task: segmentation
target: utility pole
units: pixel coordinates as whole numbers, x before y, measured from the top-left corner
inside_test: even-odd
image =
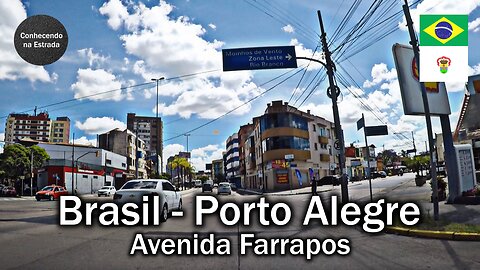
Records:
[[[151,80],[156,82],[156,117],[155,121],[156,125],[156,139],[157,137],[156,144],[156,151],[157,165],[156,163],[157,169],[157,173],[163,174],[163,153],[161,153],[160,148],[160,144],[164,141],[160,139],[159,132],[158,110],[159,96],[158,92],[159,88],[159,81],[166,79],[163,77],[159,77],[161,78],[152,78]],[[158,162],[159,157],[160,155],[160,170],[158,170],[159,160]]]
[[[183,135],[186,136],[187,142],[186,141],[187,157],[187,161],[190,167],[190,161],[189,144],[189,136],[192,134],[187,134],[189,133]],[[185,181],[183,181],[183,188],[185,191]],[[190,172],[188,172],[189,178],[190,180]]]
[[[75,147],[75,133],[73,133],[72,146],[72,172],[71,177],[72,191],[72,195],[76,195],[74,189],[74,174],[75,166],[74,161],[75,161],[74,157]]]
[[[135,130],[135,145],[136,143],[135,152],[135,178],[138,179],[138,172],[139,168],[138,161],[138,125],[137,123],[137,128]]]
[[[425,115],[427,130],[428,139],[430,151],[430,172],[432,184],[432,197],[434,212],[434,220],[439,220],[438,190],[436,172],[436,160],[435,155],[433,151],[434,147],[434,143],[432,131],[431,117],[430,112],[426,89],[424,83],[420,82]],[[420,79],[419,49],[417,40],[413,26],[413,22],[410,13],[408,4],[408,0],[404,0],[405,2],[403,8],[405,15],[410,37],[410,43],[412,46],[414,52],[414,56],[418,70],[419,76]]]
[[[416,155],[416,151],[417,153],[416,148],[414,136],[414,131],[411,131],[412,139],[414,154],[414,158]]]
[[[367,161],[368,173],[369,186],[370,198],[371,202],[373,202],[373,196],[371,180],[371,176],[370,157],[370,153],[367,138],[367,133],[365,130],[366,129],[365,124],[364,114],[362,112],[362,117],[364,125],[363,129],[364,129],[364,133],[366,152]]]
[[[33,172],[33,149],[34,148],[30,147],[31,160],[30,165],[30,177],[31,175],[30,180],[30,196],[33,196],[33,177],[34,173]]]
[[[331,98],[332,102],[333,113],[335,128],[336,137],[339,143],[339,167],[341,175],[341,191],[342,203],[345,204],[349,202],[348,189],[348,181],[346,177],[345,162],[345,148],[343,135],[343,131],[341,126],[338,108],[337,99],[340,93],[340,88],[335,84],[334,73],[335,67],[332,61],[330,51],[329,51],[322,19],[320,11],[317,11],[318,16],[320,24],[321,36],[321,40],[323,49],[325,56],[327,73],[329,81],[329,86],[327,90],[327,95]]]

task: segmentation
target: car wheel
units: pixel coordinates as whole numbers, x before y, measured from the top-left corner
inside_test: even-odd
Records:
[[[101,197],[101,194],[98,194],[98,197]]]
[[[40,198],[38,197],[35,198],[37,199],[35,200],[40,201]]]
[[[49,198],[50,201],[54,201],[54,199],[55,199],[53,195],[52,194]]]
[[[230,195],[231,195],[231,192],[227,193]]]
[[[179,204],[177,209],[181,211],[182,209],[182,200],[179,200]]]
[[[168,219],[168,208],[166,204],[163,207],[162,212],[161,221],[164,222]]]

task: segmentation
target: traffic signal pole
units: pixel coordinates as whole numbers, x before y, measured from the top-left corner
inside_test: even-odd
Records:
[[[337,99],[340,93],[340,88],[335,84],[334,73],[335,67],[331,58],[331,54],[328,48],[327,42],[322,19],[320,11],[317,11],[318,16],[320,25],[321,35],[321,40],[323,49],[325,56],[326,65],[327,73],[329,81],[329,86],[327,90],[327,95],[332,99],[332,105],[336,137],[339,143],[339,167],[341,174],[341,193],[342,203],[345,204],[349,202],[348,189],[348,180],[346,176],[345,161],[345,147],[342,127],[341,126],[338,108]]]

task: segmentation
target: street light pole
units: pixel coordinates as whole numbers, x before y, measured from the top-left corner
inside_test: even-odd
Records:
[[[158,95],[159,85],[159,81],[166,79],[163,77],[159,77],[161,78],[152,78],[151,80],[156,82],[156,117],[155,121],[156,125],[156,139],[157,137],[156,144],[157,168],[157,173],[159,172],[158,169],[158,156],[160,156],[160,172],[162,175],[163,171],[163,153],[160,152],[160,143],[163,143],[163,140],[160,140],[159,135],[159,130],[158,113],[159,93]]]
[[[189,145],[189,136],[192,134],[187,133],[183,135],[186,136],[187,142],[186,146],[187,152],[187,161],[190,167],[190,160]],[[185,190],[185,183],[183,183],[183,187]],[[189,177],[190,176],[190,172],[189,171]],[[190,177],[189,178],[190,181]]]

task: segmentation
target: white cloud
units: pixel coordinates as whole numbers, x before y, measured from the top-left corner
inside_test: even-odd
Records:
[[[122,24],[123,20],[129,16],[127,9],[122,3],[120,0],[112,0],[103,4],[99,9],[100,14],[109,16],[108,23],[112,29],[116,30],[119,29]]]
[[[305,48],[303,44],[301,43],[296,39],[291,39],[290,44],[291,46],[295,46],[296,57],[297,56],[312,58],[324,61],[322,56],[321,49],[322,48],[318,48],[315,52],[313,50]],[[306,60],[300,59],[296,61],[301,65],[308,65],[309,63],[309,70],[317,70],[323,67],[323,65],[319,63]]]
[[[480,0],[461,1],[461,5],[458,1],[444,0],[425,0],[418,4],[416,8],[410,9],[411,16],[414,24],[415,29],[418,33],[419,29],[419,22],[420,14],[469,14],[479,6],[480,6]],[[404,31],[407,31],[406,23],[405,18],[399,24],[399,28]]]
[[[174,7],[164,1],[160,1],[158,6],[147,7],[142,3],[134,4],[130,3],[122,8],[117,6],[121,1],[111,1],[106,3],[99,9],[100,13],[108,17],[108,24],[114,29],[118,29],[123,26],[124,30],[120,36],[122,42],[127,53],[138,59],[131,64],[133,72],[140,75],[146,80],[163,76],[168,78],[186,74],[222,69],[222,64],[220,48],[223,46],[223,42],[216,40],[207,40],[203,37],[207,30],[201,25],[193,23],[188,17],[184,16],[173,17],[172,12]],[[252,81],[252,72],[247,72],[224,73],[220,72],[200,75],[182,80],[160,82],[159,95],[173,97],[170,103],[158,105],[164,115],[178,114],[184,117],[189,117],[200,112],[199,116],[203,118],[213,118],[243,103],[249,98],[260,91]],[[143,92],[145,98],[151,98],[155,96],[156,88],[152,87]],[[238,114],[247,113],[251,107],[247,105],[241,110],[234,112]]]
[[[473,21],[468,23],[468,29],[471,31],[476,32],[480,31],[480,17],[478,18]]]
[[[88,117],[83,123],[80,121],[76,121],[75,126],[79,129],[88,134],[101,134],[116,128],[118,128],[122,130],[126,129],[126,123],[122,122],[111,117]]]
[[[282,28],[283,31],[287,33],[294,33],[295,31],[294,27],[291,25],[289,24],[283,27]]]
[[[220,145],[208,145],[203,147],[195,149],[192,150],[191,157],[190,161],[197,171],[201,170],[205,170],[205,164],[209,163],[213,160],[222,158],[222,152],[226,150]]]
[[[0,142],[0,153],[4,153],[3,152],[4,143],[2,142]],[[4,133],[0,133],[0,141],[4,141],[5,137],[5,134]]]
[[[82,58],[86,59],[88,62],[90,67],[94,66],[98,67],[106,62],[111,57],[107,56],[104,56],[98,53],[94,53],[92,48],[85,48],[77,51],[78,55]]]
[[[30,64],[24,61],[17,53],[14,46],[14,34],[18,26],[27,16],[25,9],[21,2],[17,0],[13,0],[11,1],[0,1],[0,37],[2,37],[0,40],[0,80],[10,80],[27,79],[32,82],[38,81],[45,82],[52,82],[52,79],[47,71],[43,67]]]
[[[201,170],[205,170],[205,164],[209,163],[213,160],[222,158],[222,152],[225,151],[224,146],[220,145],[209,145],[202,147],[191,150],[191,157],[190,161],[197,171]],[[184,146],[180,144],[169,144],[164,147],[163,155],[165,160],[169,159],[168,158],[186,150]]]
[[[211,28],[211,29],[216,30],[217,26],[215,24],[211,23],[207,25]]]
[[[163,152],[163,156],[165,160],[165,162],[169,157],[174,156],[180,152],[184,152],[185,151],[185,147],[183,145],[177,144],[171,144],[164,146]],[[166,161],[165,163],[166,166]]]
[[[122,87],[122,83],[117,79],[115,75],[103,69],[94,69],[88,68],[86,69],[79,69],[77,72],[77,82],[71,85],[71,89],[75,92],[74,98],[79,98],[111,90],[119,89]],[[129,95],[120,90],[102,94],[88,97],[88,99],[97,101],[100,100],[110,100],[119,101],[123,99]]]
[[[76,138],[75,141],[75,145],[81,145],[92,146],[96,146],[97,144],[97,140],[95,139],[88,139],[87,137],[83,136],[79,138]],[[71,142],[73,142],[72,140]]]
[[[379,84],[384,81],[389,82],[394,81],[397,77],[397,73],[395,67],[388,71],[387,65],[384,63],[380,63],[374,65],[371,71],[372,81],[368,80],[363,83],[363,87],[369,88]]]

